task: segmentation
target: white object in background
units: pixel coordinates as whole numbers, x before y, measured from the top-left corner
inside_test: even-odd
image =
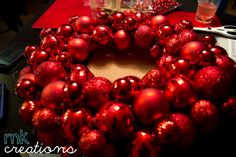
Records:
[[[232,39],[231,39],[220,37],[215,38],[217,39],[217,45],[221,46],[221,47],[225,48],[228,53],[229,56],[234,59],[235,62],[236,60],[236,40]]]

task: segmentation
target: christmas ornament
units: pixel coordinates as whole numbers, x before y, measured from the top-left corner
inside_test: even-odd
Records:
[[[124,13],[120,12],[116,12],[118,13],[113,13],[115,14],[111,15],[110,21],[111,19],[112,26],[114,29],[119,30],[123,28],[124,21],[126,16],[125,17]]]
[[[180,3],[174,0],[154,0],[151,4],[152,11],[154,11],[155,15],[158,14],[165,14],[175,9],[180,6]]]
[[[63,24],[57,28],[56,34],[59,38],[64,40],[67,41],[74,33],[74,29],[71,25],[67,24]]]
[[[210,34],[206,35],[205,35],[201,37],[201,41],[206,45],[209,47],[215,46],[216,42],[217,42],[215,37],[212,35],[208,35]]]
[[[174,34],[174,30],[172,25],[168,24],[167,24],[160,26],[159,29],[158,28],[156,33],[159,38],[168,38],[166,37],[170,36]]]
[[[89,44],[92,44],[92,38],[90,34],[84,33],[82,34],[81,35],[80,33],[79,38],[84,40],[85,41]]]
[[[128,31],[132,31],[136,29],[138,25],[137,22],[133,16],[127,16],[124,21],[124,30]]]
[[[95,22],[99,25],[104,25],[109,23],[111,21],[108,19],[109,15],[104,11],[101,10],[97,12],[96,15]]]
[[[101,26],[94,27],[96,28],[93,30],[92,37],[93,40],[101,45],[107,45],[110,40],[112,37],[112,32],[110,28],[106,26],[101,25]]]
[[[168,70],[168,77],[172,78],[173,77],[179,74],[184,74],[186,76],[190,75],[189,72],[190,74],[191,70],[192,67],[189,61],[189,60],[182,58],[177,58],[172,62],[173,63],[169,65]]]
[[[20,70],[19,74],[19,78],[26,74],[28,74],[32,73],[31,67],[29,66],[25,66],[24,68]]]
[[[157,60],[156,65],[158,67],[161,69],[165,69],[166,68],[173,62],[174,58],[172,55],[164,54],[160,57],[161,58]]]
[[[138,26],[139,25],[145,25],[146,23],[147,17],[144,13],[140,12],[136,12],[134,15],[134,18]]]
[[[214,46],[210,48],[210,52],[211,51],[216,55],[223,55],[228,56],[228,54],[226,50],[222,47],[218,46]]]
[[[34,81],[33,81],[29,79],[20,79],[16,84],[16,94],[21,97],[25,99],[25,100],[29,100],[35,97],[37,93],[37,87]]]
[[[27,61],[28,61],[28,63],[32,68],[33,69],[34,69],[43,62],[48,60],[50,56],[50,54],[46,51],[39,49],[37,49],[31,53]]]
[[[41,49],[46,51],[49,52],[53,53],[54,54],[56,53],[59,47],[60,42],[59,42],[58,38],[54,35],[48,35],[46,36],[42,39],[40,43],[40,47]]]
[[[162,15],[158,15],[154,17],[153,17],[150,22],[150,25],[153,30],[157,30],[159,27],[165,24],[169,24],[170,23],[167,17]]]
[[[171,36],[173,37],[167,38],[167,40],[165,42],[163,50],[163,53],[166,53],[172,55],[176,55],[178,54],[180,49],[182,48],[183,44],[179,39],[180,38],[176,35]]]
[[[197,55],[195,60],[195,64],[201,67],[205,67],[207,66],[214,65],[215,61],[215,57],[213,52],[207,49],[203,49],[205,50],[200,51],[198,55]]]
[[[74,16],[69,17],[68,21],[70,25],[71,24],[74,25],[76,20],[80,17],[78,15],[74,15]]]
[[[133,131],[134,127],[134,117],[132,112],[128,105],[118,102],[111,102],[113,101],[106,103],[100,110],[97,114],[96,117],[96,126],[97,126],[99,130],[108,135],[110,139],[119,139],[127,136]]]
[[[189,42],[192,41],[198,41],[199,39],[198,40],[199,37],[198,36],[194,31],[190,30],[184,30],[178,34],[178,37],[180,41],[184,44]]]
[[[162,53],[160,46],[159,47],[156,43],[156,45],[152,45],[154,46],[149,50],[149,52],[151,56],[151,57],[156,58],[160,57]]]
[[[176,32],[178,33],[183,31],[186,30],[192,30],[193,29],[193,25],[191,21],[187,20],[183,20],[181,21],[174,26],[175,33]]]
[[[19,77],[18,81],[23,80],[21,79],[26,79],[30,80],[36,84],[35,75],[31,73],[27,73],[27,74],[22,75],[24,76]]]
[[[221,111],[223,111],[224,116],[235,119],[236,117],[236,97],[234,96],[230,97],[229,97],[227,101],[223,103],[223,105],[221,107]]]
[[[53,35],[56,33],[50,28],[43,28],[40,33],[40,38],[41,40],[45,37],[52,34]]]
[[[28,59],[30,56],[32,52],[36,50],[37,46],[33,45],[28,45],[27,47],[26,45],[24,52],[23,51],[24,56]]]
[[[152,44],[153,38],[153,34],[152,30],[149,26],[145,25],[142,25],[138,27],[135,32],[134,37],[135,41],[137,45],[143,48],[150,46],[151,42]],[[143,42],[144,41],[146,42]]]
[[[125,49],[129,48],[131,42],[131,38],[128,33],[123,30],[121,30],[117,31],[114,35],[114,40],[115,44],[118,49]]]
[[[90,33],[92,32],[94,27],[93,22],[93,21],[90,17],[86,16],[82,16],[78,18],[75,22],[75,29],[80,33]]]
[[[165,96],[160,90],[152,88],[148,88],[141,90],[139,94],[138,93],[134,101],[133,108],[134,112],[136,115],[138,120],[142,122],[143,124],[148,125],[152,124],[155,121],[168,115],[169,111],[169,104],[166,97]]]
[[[63,51],[61,52],[60,52],[56,55],[55,60],[55,62],[57,62],[61,64],[64,68],[64,69],[68,71],[70,68],[72,60],[72,58],[70,54],[67,52]]]

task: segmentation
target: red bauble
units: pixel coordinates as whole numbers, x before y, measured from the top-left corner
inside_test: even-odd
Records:
[[[23,51],[24,56],[28,59],[30,56],[32,52],[36,50],[37,46],[33,45],[28,45],[27,47],[26,45],[24,52]]]
[[[43,51],[44,50],[48,52],[52,52],[51,53],[55,54],[59,48],[59,45],[60,43],[58,39],[55,35],[49,35],[45,36],[41,41],[40,43],[40,47]]]
[[[141,156],[150,157],[155,157],[159,156],[159,153],[155,146],[153,137],[148,133],[142,131],[138,131],[135,136],[134,140],[132,142],[132,149],[131,147],[130,157],[143,157]]]
[[[86,16],[82,16],[78,18],[75,22],[75,29],[80,33],[91,33],[94,27],[93,22],[93,21],[90,17]]]
[[[67,40],[69,39],[69,37],[73,36],[74,32],[74,28],[69,24],[63,24],[57,28],[56,34],[60,39]]]
[[[124,16],[129,16],[130,17],[135,15],[133,14],[135,14],[133,10],[129,9],[127,9],[122,12],[126,15]]]
[[[168,71],[168,77],[172,78],[173,77],[179,74],[183,74],[187,76],[188,76],[192,67],[189,61],[189,60],[182,58],[177,58],[172,62],[173,63],[169,65],[168,69],[167,73]]]
[[[177,32],[182,32],[184,30],[189,29],[187,30],[192,30],[193,29],[193,25],[191,21],[187,20],[182,20],[182,21],[176,24],[174,29],[175,31],[175,32],[179,33]]]
[[[42,63],[35,69],[34,73],[35,77],[35,78],[38,84],[42,87],[46,86],[48,83],[59,80],[64,80],[65,78],[66,73],[64,69],[61,65],[62,64],[55,62],[47,61]]]
[[[31,67],[29,66],[25,66],[24,68],[20,70],[18,77],[20,78],[22,76],[26,74],[31,74],[32,72]]]
[[[153,32],[151,28],[149,26],[145,25],[140,25],[142,26],[139,26],[135,32],[134,37],[135,41],[137,45],[143,48],[150,46],[153,41]]]
[[[37,87],[34,81],[33,81],[29,79],[21,79],[17,82],[16,87],[16,94],[21,97],[25,99],[26,100],[28,100],[36,97],[37,93]]]
[[[36,85],[36,82],[34,74],[30,73],[26,73],[28,74],[24,74],[23,76],[19,77],[18,81],[22,80],[23,79],[27,79],[33,81]]]
[[[163,50],[163,52],[171,55],[175,55],[178,54],[179,50],[182,48],[183,44],[179,39],[179,38],[178,36],[174,34],[172,37],[168,38],[167,39],[165,42]]]
[[[205,49],[206,48],[205,44],[204,44],[201,42],[196,41],[192,41],[187,43],[181,48],[180,52],[180,56],[191,61],[194,61],[200,52],[201,51]]]
[[[196,88],[202,96],[203,97],[207,99],[217,100],[223,98],[227,97],[231,91],[231,84],[229,76],[220,68],[216,66],[209,66],[204,68],[203,68],[197,72],[194,78],[195,86]]]
[[[80,17],[77,15],[73,15],[75,16],[70,16],[68,20],[69,24],[70,24],[74,25],[75,21]]]
[[[111,17],[111,21],[112,25],[113,28],[118,30],[123,29],[124,22],[125,18],[126,17],[124,13],[120,12],[116,12],[118,13],[114,13],[114,14],[109,17]]]
[[[33,114],[38,110],[40,109],[41,105],[39,101],[34,100],[31,100],[23,102],[19,110],[19,114],[21,119],[28,124],[30,124],[31,126],[32,122]]]
[[[89,54],[89,46],[87,42],[82,39],[78,38],[73,38],[75,39],[70,40],[67,45],[68,51],[70,55],[71,55],[74,62],[82,62],[86,60]]]
[[[158,15],[156,16],[155,16],[151,19],[150,24],[151,28],[155,30],[159,28],[161,26],[165,24],[169,24],[170,23],[167,17],[162,15]]]
[[[156,33],[157,35],[157,37],[161,38],[164,39],[162,38],[167,38],[169,36],[173,35],[174,31],[173,26],[169,24],[165,24],[165,25],[160,26]]]
[[[145,25],[146,23],[147,17],[144,13],[138,12],[136,12],[133,17],[135,20],[138,26],[139,25]]]
[[[112,36],[112,32],[110,28],[106,26],[101,25],[101,26],[94,27],[96,28],[93,31],[92,38],[93,40],[101,45],[107,45],[110,40],[111,40]]]
[[[156,45],[153,45],[151,49],[150,48],[149,52],[151,56],[151,57],[156,58],[160,57],[162,53],[161,49],[159,45],[155,44]]]
[[[206,45],[209,47],[211,47],[215,45],[217,41],[216,42],[216,38],[212,35],[208,34],[209,35],[205,35],[201,37],[201,41]]]
[[[168,82],[166,86],[165,93],[167,97],[171,102],[171,103],[175,109],[183,109],[192,105],[198,100],[197,98],[197,94],[194,89],[192,85],[187,81],[184,76],[180,75],[177,75],[177,76],[170,80]]]
[[[56,55],[55,60],[55,61],[59,63],[67,70],[68,70],[72,63],[70,62],[72,62],[72,58],[70,54],[67,52],[64,51],[60,52]]]
[[[60,129],[58,129],[48,132],[43,132],[36,130],[36,133],[35,134],[38,141],[44,144],[44,146],[54,147],[58,146],[57,147],[62,145],[64,141],[63,142],[63,138],[59,130]]]
[[[84,157],[96,157],[100,154],[102,154],[105,150],[107,146],[107,141],[105,136],[100,132],[96,130],[89,130],[85,132],[84,132],[81,137],[78,143],[79,149],[82,153],[83,153]]]
[[[33,116],[32,123],[34,127],[37,131],[44,132],[49,132],[57,129],[58,127],[58,118],[57,114],[53,111],[49,109],[44,109],[46,108],[42,109],[41,109],[35,112]]]
[[[233,96],[229,98],[228,99],[225,103],[224,102],[221,108],[221,112],[222,110],[225,117],[226,115],[226,117],[235,119],[236,117],[236,97],[234,96]]]
[[[83,109],[79,109],[75,110],[68,109],[63,115],[61,115],[60,119],[60,123],[63,134],[68,142],[73,143],[77,142],[79,140],[78,133],[81,128],[88,125],[90,121],[91,117],[87,110]]]
[[[36,50],[32,52],[28,59],[28,64],[34,69],[43,62],[48,60],[50,56],[50,54],[46,51],[40,49],[36,49]]]
[[[125,18],[124,23],[124,30],[128,31],[132,31],[136,29],[138,25],[138,24],[135,19],[136,18],[132,17],[129,16]]]
[[[168,115],[169,111],[169,104],[164,94],[160,91],[156,89],[152,88],[148,88],[141,90],[139,94],[136,96],[135,101],[133,105],[133,109],[135,114],[136,114],[138,120],[142,122],[143,124],[148,125],[152,124],[155,121]]]
[[[54,34],[54,31],[50,28],[43,28],[40,33],[40,38],[41,40],[48,35]]]
[[[106,134],[112,139],[118,139],[123,138],[127,136],[133,131],[134,127],[134,116],[130,108],[125,104],[117,102],[111,102],[113,101],[106,103],[100,110],[97,114],[96,117],[96,124],[99,130]]]
[[[117,31],[114,35],[114,40],[115,44],[118,49],[125,49],[129,48],[129,47],[131,43],[131,38],[129,34],[123,30],[121,30]]]
[[[40,100],[43,107],[51,109],[55,111],[60,111],[61,107],[61,105],[63,98],[63,91],[65,84],[65,82],[63,81],[54,81],[45,86],[42,91]]]
[[[159,88],[159,89],[163,88],[163,87],[165,83],[165,78],[163,74],[159,69],[160,68],[153,68],[152,70],[148,71],[144,77],[140,80],[140,84],[141,88]]]
[[[189,42],[192,41],[198,41],[199,39],[198,34],[197,34],[192,30],[185,30],[181,32],[178,34],[178,36],[179,40],[184,44]]]
[[[90,34],[84,33],[82,34],[81,35],[80,33],[79,38],[84,40],[85,41],[89,44],[93,43],[92,42],[92,36]]]
[[[210,48],[210,52],[211,51],[216,55],[223,55],[228,56],[228,54],[226,50],[222,47],[218,46],[214,46]]]
[[[156,61],[156,66],[160,68],[161,69],[165,69],[166,68],[173,62],[174,58],[172,55],[164,54],[160,57],[161,58]]]
[[[101,10],[96,13],[96,17],[95,20],[98,25],[105,25],[109,23],[109,17],[108,19],[109,15],[104,11]]]
[[[191,116],[194,123],[201,131],[209,131],[215,128],[218,122],[218,110],[210,101],[204,100],[200,100],[194,104],[191,109]]]
[[[109,95],[112,83],[107,79],[102,77],[94,77],[90,79],[84,84],[83,91],[84,98],[85,104],[89,107],[90,107],[94,109],[98,109],[103,105],[109,100]]]
[[[214,53],[207,49],[203,49],[205,50],[200,51],[196,58],[195,57],[195,62],[194,60],[195,64],[196,64],[201,67],[205,67],[207,66],[214,65],[215,61],[215,58]]]

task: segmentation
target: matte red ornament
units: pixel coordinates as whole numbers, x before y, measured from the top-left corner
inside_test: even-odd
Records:
[[[218,122],[218,110],[213,103],[207,100],[200,100],[194,104],[191,109],[191,116],[194,123],[201,131],[209,131],[215,128]]]
[[[94,27],[92,18],[91,18],[87,16],[82,16],[78,18],[75,22],[75,29],[80,33],[91,33],[93,31]]]
[[[58,115],[53,111],[49,109],[44,108],[42,109],[41,109],[35,112],[33,116],[32,122],[33,126],[37,131],[44,132],[49,132],[57,129],[58,127]]]
[[[35,69],[34,73],[35,77],[35,78],[38,84],[42,87],[46,86],[48,83],[59,80],[64,80],[65,78],[66,73],[64,69],[61,64],[56,62],[47,61],[42,63]]]
[[[94,77],[90,79],[84,84],[83,90],[84,100],[84,101],[87,106],[92,108],[94,109],[98,109],[102,106],[107,102],[109,101],[109,95],[112,83],[107,79],[102,77]]]
[[[214,46],[210,48],[210,52],[211,51],[216,55],[223,55],[228,56],[228,54],[226,50],[222,47],[218,46]]]
[[[23,53],[27,60],[29,58],[32,52],[36,50],[37,46],[33,45],[28,45],[27,47],[26,45],[24,52]]]
[[[75,39],[70,40],[67,45],[68,51],[70,55],[71,55],[74,62],[82,62],[86,60],[89,54],[89,46],[87,42],[82,39],[78,38],[73,38]]]
[[[53,35],[56,33],[50,28],[43,28],[40,33],[40,38],[41,40],[45,37],[52,34]]]
[[[117,48],[122,50],[125,49],[129,48],[131,43],[131,38],[129,34],[123,30],[121,30],[117,31],[114,35],[114,39],[113,37],[116,46]]]
[[[48,35],[46,36],[41,40],[40,45],[40,49],[44,50],[48,52],[52,52],[50,53],[54,54],[58,51],[60,43],[59,39],[54,35]]]
[[[187,29],[188,30],[192,30],[193,29],[193,25],[191,21],[187,20],[183,20],[181,21],[175,25],[175,26],[174,28],[175,32],[179,33],[177,32],[181,32]]]
[[[224,116],[228,117],[229,118],[235,119],[236,117],[236,97],[234,96],[232,96],[228,98],[226,102],[225,101],[221,107],[221,111],[223,111]]]
[[[141,90],[139,94],[138,93],[136,97],[133,106],[134,113],[136,114],[138,120],[142,122],[143,124],[148,125],[149,125],[158,120],[168,115],[169,113],[169,102],[168,102],[166,97],[165,96],[160,90],[152,88],[147,88],[142,90]]]
[[[194,63],[201,67],[205,67],[207,66],[214,65],[215,63],[215,57],[213,52],[207,49],[203,49],[205,50],[200,51],[196,58],[194,62],[196,62]]]
[[[208,34],[209,35],[205,35],[201,37],[201,41],[206,45],[209,47],[211,47],[215,45],[217,41],[216,42],[216,38],[212,35]]]
[[[28,59],[28,63],[31,67],[32,68],[34,69],[43,62],[48,60],[50,56],[50,54],[46,51],[40,49],[36,49],[36,50],[32,52]]]
[[[110,17],[112,25],[113,28],[117,30],[123,29],[124,22],[125,18],[126,17],[124,13],[120,12],[119,12],[112,14]]]
[[[20,70],[18,78],[19,76],[19,78],[26,74],[28,74],[32,73],[31,67],[29,66],[25,66],[24,68]]]
[[[77,15],[73,15],[75,16],[70,16],[68,20],[69,24],[70,24],[74,25],[76,20],[80,17]]]
[[[135,32],[134,37],[135,41],[137,45],[143,48],[148,47],[150,46],[153,41],[153,33],[152,29],[148,26],[146,25],[142,25],[138,27]]]
[[[25,99],[26,100],[28,100],[36,97],[37,93],[37,87],[34,81],[33,81],[29,79],[20,79],[16,84],[16,94],[21,97]]]
[[[33,114],[38,110],[42,107],[41,106],[40,101],[34,100],[30,100],[28,101],[24,101],[21,106],[19,110],[19,114],[21,119],[26,123],[31,125],[32,123]]]
[[[174,34],[174,30],[172,25],[168,24],[166,24],[161,26],[160,26],[158,30],[157,28],[157,33],[156,31],[157,37],[164,39],[162,38],[166,38]]]
[[[150,22],[150,25],[153,30],[157,30],[160,26],[167,24],[169,24],[170,23],[168,18],[165,16],[161,15],[157,15],[153,17]]]
[[[69,41],[68,40],[72,35],[73,37],[74,31],[73,25],[72,27],[70,24],[69,24],[63,24],[57,28],[56,35],[61,39],[65,41]]]
[[[96,116],[96,121],[95,123],[99,130],[108,135],[110,139],[119,139],[123,138],[127,136],[133,131],[134,127],[134,116],[131,110],[128,106],[128,105],[118,102],[114,102],[113,101],[106,103],[100,110]]]
[[[106,26],[101,25],[96,27],[95,27],[94,31],[93,29],[92,38],[93,40],[101,45],[107,45],[110,40],[111,40],[112,36],[112,32],[110,28]]]

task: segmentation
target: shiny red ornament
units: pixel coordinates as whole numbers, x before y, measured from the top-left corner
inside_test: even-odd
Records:
[[[30,73],[26,74],[22,75],[24,76],[19,77],[18,81],[22,80],[23,79],[27,79],[33,81],[36,85],[36,82],[34,74]]]
[[[40,44],[40,49],[44,50],[48,52],[52,52],[50,53],[55,54],[59,48],[60,42],[58,38],[54,35],[49,35],[45,36],[41,41]]]
[[[74,31],[73,25],[72,27],[70,24],[69,24],[63,24],[57,28],[56,34],[59,38],[63,40],[68,40],[72,35],[73,37]]]
[[[116,46],[117,48],[122,50],[125,49],[129,48],[131,43],[131,38],[129,34],[123,30],[121,30],[117,31],[114,35],[114,39],[113,37]]]
[[[30,56],[31,54],[31,53],[37,49],[37,46],[33,45],[28,45],[27,47],[26,45],[24,52],[23,53],[27,60]]]
[[[207,34],[209,35],[205,35],[201,37],[201,41],[206,45],[209,47],[215,46],[216,42],[217,42],[216,39],[213,35]]]
[[[37,131],[44,132],[49,132],[57,129],[58,127],[58,115],[53,111],[52,110],[43,108],[44,109],[41,109],[35,112],[33,116],[32,122],[33,126]]]
[[[184,30],[178,34],[178,37],[180,41],[184,44],[189,42],[192,41],[198,41],[199,39],[198,34],[196,33],[192,30]]]
[[[216,100],[218,100],[227,97],[231,91],[231,84],[229,76],[220,68],[216,66],[207,66],[209,67],[205,67],[198,71],[195,76],[194,79],[195,86],[201,96],[207,99]]]
[[[69,69],[72,63],[72,59],[71,55],[67,52],[65,51],[61,51],[63,52],[59,52],[55,57],[55,62],[56,62],[60,63],[67,71]]]
[[[228,54],[226,50],[222,47],[218,46],[214,46],[210,48],[210,51],[214,53],[216,55],[223,55],[228,56]]]
[[[117,30],[123,29],[124,22],[125,18],[126,17],[124,13],[120,12],[116,12],[118,13],[115,13],[110,16],[112,25],[112,29],[113,28]]]
[[[59,80],[64,80],[66,75],[66,73],[64,69],[61,64],[56,62],[47,61],[42,63],[35,69],[34,73],[35,77],[35,78],[38,84],[42,87],[46,86],[48,83]]]
[[[68,20],[69,24],[70,24],[74,25],[76,20],[80,17],[77,15],[73,15],[75,16],[70,16]]]
[[[85,104],[89,107],[90,107],[94,109],[98,109],[102,106],[107,102],[109,101],[109,95],[112,83],[107,79],[102,77],[94,77],[90,79],[84,84],[83,91],[84,98]]]
[[[195,103],[198,99],[198,96],[194,88],[190,83],[185,77],[181,75],[177,75],[177,76],[170,80],[168,82],[165,89],[165,93],[171,104],[175,109],[184,109],[185,107],[189,107]]]
[[[138,120],[142,122],[143,124],[148,125],[149,125],[156,121],[168,115],[169,113],[169,103],[167,99],[163,93],[160,90],[152,88],[147,88],[142,90],[141,90],[139,94],[138,93],[136,97],[133,106],[134,113],[136,114]]]
[[[32,99],[36,97],[37,93],[37,86],[34,81],[33,81],[29,79],[20,79],[16,84],[16,94],[20,97],[24,98],[26,100]]]
[[[58,112],[59,113],[62,107],[61,104],[62,104],[63,96],[63,91],[65,84],[65,82],[63,81],[55,81],[48,84],[43,88],[40,99],[42,106],[46,108],[51,109]]]
[[[221,107],[221,110],[226,117],[236,119],[236,97],[234,96],[232,96],[228,98],[226,102],[225,101]]]
[[[91,119],[91,115],[89,114],[87,110],[83,109],[78,109],[74,110],[68,109],[60,117],[60,121],[61,129],[66,140],[67,141],[71,143],[75,143],[79,140],[78,133],[81,128],[85,126],[89,125],[90,119]]]
[[[89,130],[85,132],[84,132],[79,140],[78,144],[79,148],[79,149],[85,157],[96,157],[100,154],[102,154],[105,150],[107,146],[107,140],[105,136],[99,131],[95,130]]]
[[[163,53],[166,53],[172,55],[176,55],[178,54],[180,49],[182,48],[183,44],[179,39],[178,35],[175,35],[175,33],[172,37],[168,38],[167,39],[165,42],[163,50]]]
[[[151,49],[150,48],[149,52],[151,56],[151,57],[155,58],[159,58],[162,54],[161,48],[158,44],[154,44],[156,45],[153,45]]]
[[[31,74],[32,72],[32,70],[30,66],[26,66],[22,69],[21,69],[18,76],[19,78],[26,74]]]
[[[207,49],[203,49],[205,50],[200,51],[196,58],[194,62],[195,62],[195,64],[201,67],[205,67],[207,66],[214,65],[215,63],[215,58],[214,53]]]
[[[109,23],[110,22],[109,19],[109,15],[104,11],[101,10],[97,12],[96,15],[95,20],[98,25],[105,25]]]
[[[218,110],[213,103],[207,100],[200,100],[194,104],[191,109],[191,117],[194,123],[197,127],[199,129],[202,131],[209,131],[215,128],[218,122]]]
[[[40,49],[36,49],[36,50],[32,52],[28,59],[28,63],[31,67],[32,68],[34,69],[43,62],[48,60],[50,56],[50,54],[46,51]]]
[[[194,61],[200,52],[201,51],[205,49],[206,48],[205,44],[204,44],[201,42],[196,41],[192,41],[187,43],[181,48],[180,52],[180,56],[191,61]]]
[[[137,45],[143,48],[148,47],[150,46],[153,41],[153,33],[152,29],[148,26],[146,25],[142,25],[138,27],[135,32],[134,37],[135,41]]]
[[[138,25],[146,25],[147,17],[144,13],[138,12],[136,12],[133,17]]]
[[[173,62],[174,58],[172,55],[167,54],[163,54],[156,62],[156,66],[160,68],[160,70],[165,69]]]
[[[75,29],[80,33],[91,33],[93,31],[94,27],[92,18],[91,18],[87,16],[82,16],[78,18],[75,22]]]
[[[166,76],[171,78],[179,74],[182,74],[186,76],[189,76],[192,68],[192,66],[189,61],[189,60],[182,58],[177,58],[172,62],[173,63],[169,65],[167,72],[169,74],[165,74],[168,75]]]
[[[167,24],[169,24],[170,23],[168,18],[165,16],[161,15],[157,15],[153,17],[150,22],[150,25],[153,30],[157,30],[160,26]]]
[[[188,148],[193,144],[195,139],[196,131],[191,119],[186,115],[182,113],[173,113],[170,115],[170,119],[177,125],[179,132],[178,143],[174,146],[180,150]]]
[[[107,45],[110,40],[111,40],[112,36],[112,32],[110,28],[106,26],[101,25],[96,27],[95,27],[94,31],[93,29],[92,38],[93,40],[101,45]]]
[[[33,114],[38,110],[42,107],[41,106],[40,101],[34,100],[30,100],[28,101],[24,101],[21,106],[19,110],[19,114],[21,119],[26,123],[31,125],[32,123]]]
[[[89,46],[87,42],[82,39],[78,38],[73,38],[75,39],[70,40],[67,45],[68,51],[70,55],[71,55],[74,62],[82,62],[86,60],[89,54]]]
[[[110,139],[118,139],[123,138],[127,136],[133,131],[134,127],[134,116],[131,110],[128,106],[128,105],[118,102],[114,102],[113,101],[106,103],[100,110],[96,116],[96,121],[95,123],[99,130],[108,135]]]
[[[178,33],[183,31],[187,29],[188,30],[192,30],[193,29],[193,25],[191,21],[187,20],[182,20],[182,21],[176,24],[174,28],[175,32],[177,32]]]
[[[138,23],[136,22],[135,18],[131,16],[127,16],[124,21],[124,30],[128,31],[132,31],[136,29],[138,27]]]
[[[49,35],[53,35],[56,33],[50,28],[43,28],[40,33],[40,38],[41,40],[45,37]]]
[[[158,30],[157,28],[156,34],[158,38],[163,38],[161,39],[166,38],[174,34],[174,30],[172,25],[168,24],[163,24],[165,25],[160,26]]]

